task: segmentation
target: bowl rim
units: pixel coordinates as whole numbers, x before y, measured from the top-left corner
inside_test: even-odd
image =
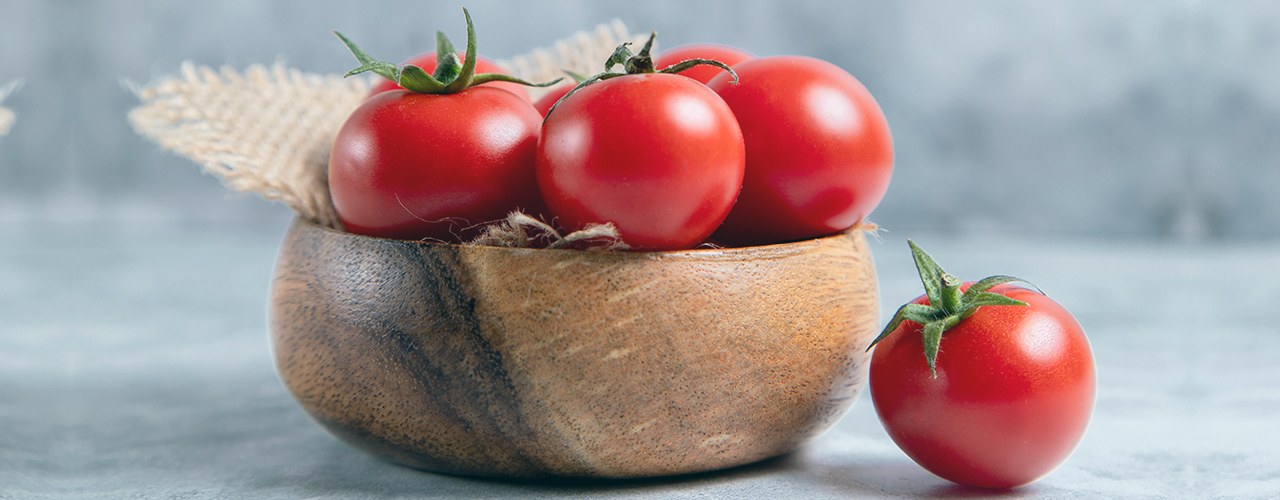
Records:
[[[812,246],[832,242],[862,232],[875,232],[878,228],[873,224],[869,224],[864,221],[837,233],[806,239],[786,242],[740,247],[700,248],[660,251],[651,250],[633,251],[629,250],[615,251],[596,249],[558,249],[507,247],[487,245],[476,245],[436,242],[427,240],[410,240],[363,235],[327,227],[302,216],[295,216],[292,224],[302,224],[310,229],[323,231],[333,236],[358,240],[365,240],[414,244],[440,248],[465,248],[469,250],[524,253],[559,253],[563,255],[579,254],[602,255],[624,255],[658,257],[694,257],[715,254],[762,253],[787,253]]]

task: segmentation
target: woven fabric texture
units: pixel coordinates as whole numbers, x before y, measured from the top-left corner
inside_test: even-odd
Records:
[[[307,74],[278,65],[269,68],[255,64],[242,73],[225,67],[218,71],[184,62],[180,76],[162,78],[136,93],[143,104],[129,113],[129,119],[136,131],[157,141],[162,147],[193,159],[235,191],[258,193],[267,199],[283,202],[301,216],[328,227],[341,228],[327,190],[327,161],[335,134],[345,118],[368,92],[369,79]]]
[[[277,65],[270,68],[258,65],[249,67],[242,73],[227,67],[217,70],[184,62],[178,75],[161,78],[135,91],[142,104],[130,112],[129,120],[137,132],[156,141],[161,147],[190,158],[235,191],[256,193],[267,199],[282,202],[304,218],[330,228],[343,229],[330,198],[327,181],[327,162],[336,133],[350,112],[364,99],[372,82],[369,78],[311,74]],[[636,41],[617,19],[544,48],[497,63],[513,75],[536,83],[562,77],[564,69],[586,74],[599,73],[615,47],[624,41]],[[544,93],[543,89],[529,88],[534,99]]]
[[[0,136],[6,135],[15,121],[16,117],[12,111],[0,105],[0,132]],[[0,104],[2,105],[10,93],[17,89],[19,83],[15,82],[0,88]]]

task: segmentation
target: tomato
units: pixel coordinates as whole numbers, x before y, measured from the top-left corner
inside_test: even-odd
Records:
[[[400,90],[387,91],[368,98],[349,116],[337,135],[330,158],[329,175],[330,190],[337,213],[349,232],[381,237],[405,239],[429,238],[455,242],[471,233],[460,231],[476,224],[502,219],[512,210],[521,209],[534,214],[543,210],[533,169],[541,118],[529,103],[507,90],[480,85],[455,94],[429,95]]]
[[[613,222],[624,242],[636,249],[665,250],[689,248],[703,241],[721,222],[733,204],[741,185],[745,155],[741,132],[730,108],[709,88],[689,78],[664,73],[645,73],[620,76],[584,86],[561,102],[546,119],[537,151],[536,167],[538,183],[549,210],[566,230],[580,229],[589,223]]]
[[[732,66],[742,81],[733,85],[728,75],[719,75],[708,83],[732,109],[741,127],[746,146],[747,166],[739,201],[714,236],[730,245],[758,245],[811,238],[841,232],[861,222],[879,203],[887,189],[893,169],[893,147],[888,125],[875,99],[856,78],[831,63],[803,56],[776,56],[748,60]]]
[[[666,50],[656,58],[654,64],[658,70],[691,59],[709,59],[718,61],[730,66],[755,57],[753,54],[730,46],[715,44],[704,43],[683,45]],[[694,79],[705,84],[715,77],[725,72],[717,67],[704,65],[694,67],[677,74]]]
[[[437,65],[437,55],[434,51],[418,55],[408,60],[403,64],[418,66],[428,73],[434,72]],[[527,101],[531,100],[525,86],[517,83],[496,81],[483,84],[509,90]],[[475,69],[475,73],[490,73],[507,74],[497,64],[484,57],[477,57]],[[387,91],[404,88],[390,80],[383,78],[370,90],[370,96]],[[466,56],[462,53],[458,53],[459,58],[464,61]]]
[[[467,47],[461,62],[453,58],[454,48],[444,35],[439,33],[437,50],[446,68],[437,78],[422,67],[396,66],[373,58],[345,36],[335,32],[361,64],[348,75],[373,72],[388,80],[401,82],[405,89],[380,92],[369,97],[348,116],[337,135],[330,154],[328,176],[331,197],[339,218],[349,232],[380,237],[404,239],[432,239],[455,243],[480,234],[482,224],[503,219],[512,211],[522,209],[539,215],[544,211],[532,169],[542,119],[528,101],[507,90],[483,83],[504,80],[522,84],[530,83],[506,76],[474,74],[479,61],[471,15],[463,8],[467,24]]]
[[[541,116],[545,117],[552,107],[565,95],[575,88],[575,84],[561,84],[550,88],[548,92],[534,102],[534,106]]]
[[[921,322],[903,320],[876,345],[870,369],[870,389],[875,408],[890,437],[915,462],[938,476],[960,484],[989,488],[1011,488],[1032,482],[1051,472],[1069,456],[1081,439],[1089,423],[1095,399],[1096,377],[1091,349],[1081,326],[1064,307],[1041,293],[1010,284],[1000,284],[987,291],[1020,301],[1026,305],[983,305],[942,334],[936,350],[936,379],[931,372]],[[929,296],[921,296],[911,304],[931,305]],[[967,291],[974,283],[964,283],[957,289]]]

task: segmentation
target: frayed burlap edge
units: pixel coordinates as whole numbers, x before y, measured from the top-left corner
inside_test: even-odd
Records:
[[[583,229],[562,236],[552,225],[515,210],[504,221],[486,226],[483,234],[464,244],[518,248],[532,248],[555,249],[573,248],[609,251],[630,249],[631,247],[622,241],[620,234],[612,223],[598,224],[589,224]]]
[[[8,133],[16,119],[16,115],[10,110],[2,106],[0,106],[0,137]],[[6,98],[21,87],[21,81],[14,81],[0,88],[0,104],[2,105]]]
[[[515,210],[502,222],[488,225],[480,236],[463,244],[519,248],[542,248],[551,249],[570,248],[599,251],[618,251],[632,249],[622,239],[613,223],[587,225],[584,229],[561,236],[552,225]],[[882,228],[869,221],[863,221],[843,233],[862,232],[880,241]],[[695,249],[722,249],[727,248],[712,242],[704,242]]]
[[[7,108],[0,107],[0,136],[7,135],[16,118],[15,114]]]
[[[178,76],[165,77],[134,91],[143,104],[129,113],[129,121],[138,133],[150,137],[164,148],[192,159],[234,191],[256,193],[269,200],[283,202],[301,216],[325,227],[342,229],[328,194],[327,163],[334,136],[342,123],[369,91],[369,79],[308,74],[277,64],[271,67],[252,65],[242,74],[226,66],[219,71],[185,62]]]
[[[154,140],[163,148],[192,159],[234,191],[256,193],[267,199],[282,202],[304,218],[326,227],[342,230],[328,192],[327,163],[334,138],[346,117],[366,97],[371,79],[309,74],[277,64],[269,68],[255,64],[241,73],[226,66],[219,70],[185,61],[178,76],[165,76],[142,87],[129,84],[142,104],[129,113],[129,120],[137,132]],[[583,32],[555,43],[551,48],[537,49],[528,54],[496,62],[514,76],[531,81],[547,81],[564,76],[563,69],[588,74],[600,72],[616,45],[625,41],[643,41],[643,37],[631,37],[622,22],[615,20],[590,32]],[[531,96],[540,96],[546,89],[530,88]]]

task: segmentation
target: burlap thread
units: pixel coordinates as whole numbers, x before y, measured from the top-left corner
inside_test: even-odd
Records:
[[[562,236],[552,225],[516,210],[510,213],[504,221],[486,226],[483,234],[472,240],[467,244],[521,248],[567,249],[568,248],[609,251],[630,249],[612,223],[598,224],[588,224],[585,228]]]
[[[2,106],[0,106],[0,136],[4,136],[8,133],[16,119],[16,115],[10,110]],[[21,87],[21,81],[14,81],[0,88],[0,104],[2,105],[7,97]]]

